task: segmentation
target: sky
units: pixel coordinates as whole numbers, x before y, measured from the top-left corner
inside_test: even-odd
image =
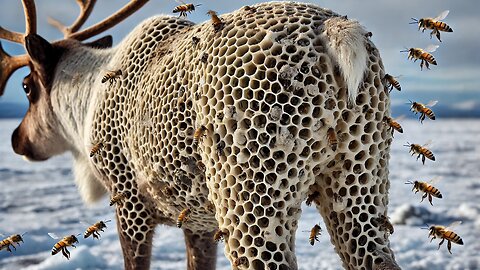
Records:
[[[372,40],[380,51],[386,72],[395,76],[401,75],[399,80],[402,86],[402,92],[395,92],[392,96],[392,104],[402,104],[410,99],[421,102],[438,99],[440,103],[449,103],[457,107],[474,107],[480,104],[480,17],[478,13],[480,6],[479,0],[425,0],[421,1],[415,0],[390,1],[376,0],[323,0],[321,1],[301,1],[312,3],[357,20],[369,31],[373,33]],[[63,37],[58,30],[47,24],[47,16],[51,16],[67,24],[71,23],[79,13],[75,0],[63,0],[60,5],[58,0],[37,0],[38,33],[51,42]],[[173,14],[172,10],[179,4],[173,0],[151,0],[142,9],[114,28],[104,33],[113,35],[115,45],[124,37],[141,21],[151,16],[161,14]],[[211,9],[221,13],[231,12],[244,6],[262,2],[249,0],[231,1],[204,0],[192,2],[201,5],[196,11],[188,15],[188,19],[196,23],[201,23],[209,19],[205,12]],[[414,24],[410,26],[411,18],[435,17],[444,10],[450,10],[450,14],[444,21],[454,29],[453,33],[442,32],[442,43],[430,38],[427,32],[421,33]],[[20,1],[2,1],[0,12],[0,25],[6,29],[24,32],[24,16]],[[419,62],[407,61],[407,54],[398,52],[404,48],[417,47],[424,48],[431,44],[441,45],[434,54],[439,66],[432,66],[430,70],[420,71]],[[21,88],[22,78],[28,74],[28,68],[23,68],[15,73],[8,82],[5,95],[0,99],[0,103],[7,102],[28,103]],[[92,25],[121,7],[129,1],[125,0],[103,0],[98,1],[93,12],[85,26]],[[2,40],[3,47],[10,55],[23,54],[23,47]]]

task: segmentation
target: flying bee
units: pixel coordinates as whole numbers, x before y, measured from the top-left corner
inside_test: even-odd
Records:
[[[450,26],[443,22],[441,20],[445,19],[449,13],[449,10],[445,10],[436,17],[434,18],[422,18],[419,20],[415,18],[412,18],[413,22],[409,23],[412,24],[418,24],[418,30],[422,29],[422,34],[426,29],[430,29],[434,30],[430,33],[430,39],[435,34],[437,38],[440,42],[442,42],[440,38],[440,31],[447,32],[453,32],[453,30]]]
[[[315,226],[311,229],[309,239],[309,243],[313,246],[315,242],[315,241],[319,241],[318,236],[322,235],[321,234],[321,228],[319,224],[315,224]]]
[[[311,206],[312,202],[316,202],[316,200],[320,195],[321,194],[317,191],[316,191],[312,193],[307,196],[306,204],[307,206]]]
[[[207,128],[203,125],[200,126],[200,127],[195,130],[193,137],[193,144],[194,146],[198,146],[198,144],[202,137],[205,137],[206,135]]]
[[[214,237],[213,237],[215,242],[218,243],[220,241],[224,241],[225,237],[228,234],[222,231],[223,230],[218,229],[214,235]]]
[[[386,87],[390,89],[389,93],[390,92],[394,89],[392,88],[398,89],[396,90],[401,91],[401,86],[397,79],[401,76],[395,77],[389,74],[385,74],[383,80],[384,78],[385,84],[386,82]]]
[[[416,60],[421,60],[420,66],[422,71],[424,65],[428,69],[430,69],[428,64],[437,65],[437,63],[434,57],[431,53],[435,51],[440,46],[436,45],[429,45],[428,47],[424,49],[418,48],[410,48],[399,52],[408,52],[408,58],[409,60],[414,59],[414,62],[418,61]]]
[[[120,70],[110,71],[106,71],[101,81],[103,83],[109,81],[110,84],[114,83],[116,80],[122,76],[122,70],[118,69]]]
[[[117,193],[111,197],[110,204],[108,205],[112,206],[116,204],[118,205],[122,205],[124,201],[127,197],[126,193],[120,192],[118,193]]]
[[[327,131],[327,136],[328,144],[333,151],[336,151],[338,145],[338,141],[336,133],[334,129],[335,128],[330,127]]]
[[[434,178],[428,182],[416,181],[413,182],[411,181],[406,182],[405,184],[412,184],[413,186],[412,191],[416,190],[415,191],[415,194],[419,192],[420,191],[424,193],[422,197],[421,201],[422,203],[424,199],[428,197],[429,202],[433,207],[433,205],[432,201],[433,197],[439,198],[443,197],[441,193],[437,188],[433,186],[434,183],[440,179],[438,178]]]
[[[104,229],[107,228],[106,223],[110,222],[112,220],[108,220],[104,221],[100,221],[88,227],[84,233],[84,238],[88,238],[91,234],[92,235],[94,239],[99,239],[100,235],[99,232],[104,232]],[[81,222],[87,225],[89,225],[83,222]]]
[[[435,158],[433,154],[430,150],[425,147],[429,145],[429,143],[427,143],[421,146],[422,145],[416,144],[409,144],[408,141],[406,145],[403,146],[411,147],[410,148],[409,153],[411,153],[413,157],[413,155],[417,154],[417,161],[420,157],[421,155],[422,159],[422,163],[425,164],[425,159],[427,158],[433,161],[435,161]]]
[[[197,7],[201,5],[201,4],[196,5],[192,4],[186,4],[185,2],[181,1],[175,1],[182,4],[174,8],[173,13],[180,13],[179,17],[185,17],[187,16],[187,12],[190,13],[195,10],[195,7]]]
[[[100,142],[94,144],[91,149],[90,151],[90,155],[88,156],[93,157],[96,155],[100,153],[100,152],[104,147],[104,143],[100,141]]]
[[[177,220],[177,227],[180,228],[182,227],[183,223],[187,221],[190,214],[191,214],[191,210],[188,208],[184,208],[180,213]]]
[[[64,237],[53,246],[51,255],[55,255],[61,251],[63,256],[69,260],[70,256],[70,252],[68,251],[67,247],[71,246],[75,248],[76,248],[75,243],[79,243],[77,237],[74,235],[70,235]],[[48,233],[49,236],[54,239],[60,239],[56,234],[52,233]]]
[[[17,234],[15,234],[8,237],[0,241],[0,250],[6,249],[8,252],[12,252],[12,249],[11,251],[10,246],[14,248],[15,251],[16,249],[15,245],[16,243],[19,247],[20,246],[20,242],[24,243],[22,236],[26,234],[26,233],[21,234],[23,235]],[[2,234],[0,234],[1,237],[5,236]]]
[[[218,13],[212,10],[209,10],[206,14],[211,16],[211,18],[215,33],[221,30],[224,26],[224,24],[220,18],[218,17]]]
[[[398,119],[394,119],[390,117],[386,116],[383,117],[384,124],[388,126],[388,130],[391,131],[392,137],[393,135],[395,130],[399,132],[399,133],[403,133],[403,129],[400,124],[396,121]]]
[[[429,119],[434,120],[435,120],[435,115],[431,108],[432,107],[434,106],[439,102],[435,100],[431,101],[425,105],[421,103],[418,102],[410,101],[411,107],[411,111],[415,113],[415,115],[420,112],[420,116],[419,119],[422,124],[425,119],[427,115]]]
[[[394,232],[394,228],[390,221],[389,222],[389,217],[386,216],[382,214],[378,214],[380,215],[376,218],[375,219],[378,224],[379,224],[379,228],[380,230],[385,231],[389,234],[393,234]]]
[[[461,245],[463,245],[463,241],[461,237],[459,235],[452,231],[452,228],[462,223],[460,222],[462,221],[455,221],[448,226],[446,227],[439,225],[433,225],[428,228],[429,229],[429,233],[428,237],[432,236],[431,243],[434,239],[439,238],[443,239],[439,242],[438,250],[446,239],[447,241],[447,248],[449,253],[452,254],[451,249],[451,242]]]

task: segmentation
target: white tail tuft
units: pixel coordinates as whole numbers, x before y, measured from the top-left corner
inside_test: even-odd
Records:
[[[346,84],[348,92],[348,102],[353,103],[357,95],[359,86],[363,79],[367,66],[367,54],[368,54],[365,43],[365,39],[366,31],[357,21],[349,20],[345,17],[335,17],[325,21],[324,26],[323,33],[326,37],[327,43],[327,50],[329,54],[337,63],[339,67]]]

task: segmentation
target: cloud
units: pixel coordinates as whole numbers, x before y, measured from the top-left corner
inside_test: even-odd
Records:
[[[316,4],[357,20],[369,30],[373,32],[373,40],[381,54],[386,72],[396,75],[403,74],[402,82],[416,91],[440,92],[445,91],[478,91],[480,87],[480,55],[478,51],[478,36],[480,36],[480,27],[475,27],[480,23],[477,0],[454,1],[440,0],[414,0],[392,1],[372,0],[359,2],[358,0],[324,0],[320,1],[302,1]],[[39,33],[49,40],[61,39],[61,34],[45,22],[48,15],[68,24],[78,15],[78,8],[74,0],[63,0],[60,5],[57,0],[37,0]],[[143,8],[116,27],[106,32],[113,35],[115,44],[128,34],[139,22],[151,16],[163,13],[170,14],[177,3],[171,0],[149,1]],[[447,9],[451,10],[445,21],[454,29],[454,33],[441,33],[444,42],[440,43],[434,39],[430,39],[428,33],[421,33],[416,26],[408,24],[412,17],[421,17],[434,16]],[[233,11],[244,6],[264,1],[235,1],[201,0],[202,6],[187,17],[198,24],[209,19],[205,13],[209,9],[217,10],[220,14]],[[407,55],[399,52],[405,47],[425,47],[432,43],[439,43],[440,47],[434,54],[439,64],[428,71],[420,72],[419,63],[407,60]],[[0,24],[7,29],[24,32],[24,21],[22,7],[20,1],[4,1],[0,10]],[[126,0],[98,1],[94,10],[86,25],[91,25],[106,17],[129,1]],[[14,88],[18,88],[25,72],[12,78],[3,100],[10,101],[24,99]],[[11,54],[22,52],[20,47],[9,44],[3,47]]]

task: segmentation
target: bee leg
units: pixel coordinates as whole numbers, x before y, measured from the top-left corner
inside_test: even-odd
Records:
[[[427,69],[431,69],[429,67],[429,65],[428,61],[425,61],[425,65]]]
[[[62,253],[62,255],[66,258],[67,258],[68,261],[69,259],[69,253],[66,253],[69,251],[65,249],[67,248],[62,247],[61,249]]]
[[[426,192],[422,197],[421,201],[422,203],[425,198],[426,198],[428,194]]]
[[[441,246],[445,240],[444,237],[440,242],[438,246],[437,250],[440,249]]]
[[[449,253],[452,254],[451,249],[451,241],[448,240],[447,244],[447,248]]]
[[[12,251],[9,246],[11,245],[7,245],[7,246],[6,250],[10,252],[12,252]]]
[[[440,33],[441,32],[437,31],[436,36],[439,41],[442,42],[440,38]]]
[[[422,155],[422,160],[423,166],[425,163],[425,159],[426,161],[425,155]]]
[[[428,198],[430,203],[433,207],[432,198],[433,198],[429,193]]]

